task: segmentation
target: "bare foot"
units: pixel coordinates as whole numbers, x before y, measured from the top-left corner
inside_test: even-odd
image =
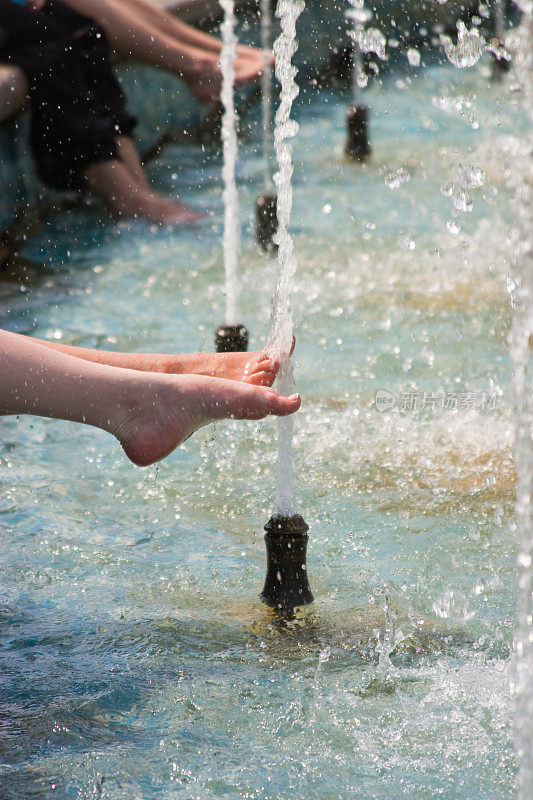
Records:
[[[129,459],[139,466],[146,466],[164,458],[198,429],[211,422],[225,418],[242,419],[261,419],[268,415],[287,415],[297,411],[301,403],[299,396],[283,397],[270,388],[250,385],[244,382],[199,376],[180,376],[158,375],[147,381],[146,377],[138,380],[133,379],[132,390],[119,419],[110,430],[117,437]]]
[[[222,86],[222,74],[216,56],[205,56],[198,59],[187,71],[182,73],[182,77],[198,102],[205,104],[212,102],[219,98]]]
[[[276,378],[279,368],[279,363],[270,356],[265,349],[251,352],[207,353],[197,353],[178,356],[168,356],[162,364],[162,371],[171,374],[193,374],[245,382],[253,385],[272,386]],[[294,352],[295,342],[294,337],[290,355]]]
[[[219,98],[222,85],[222,74],[217,56],[205,57],[198,59],[193,67],[183,77],[196,99],[201,103],[209,103]],[[238,47],[234,64],[235,74],[235,86],[241,87],[259,80],[264,67],[264,57],[261,49],[247,47]]]
[[[264,350],[252,352],[222,353],[197,353],[177,357],[169,356],[167,361],[163,365],[163,372],[171,374],[192,374],[245,382],[255,385],[271,386],[275,379],[280,365],[275,363]]]
[[[194,211],[186,205],[178,201],[163,197],[151,192],[143,196],[140,203],[129,202],[124,208],[122,203],[119,208],[113,208],[118,217],[133,218],[141,218],[153,223],[160,224],[185,225],[193,224],[204,219],[206,215]]]
[[[119,159],[114,159],[89,165],[85,172],[85,177],[89,188],[102,198],[109,206],[113,214],[121,218],[141,218],[157,224],[191,224],[202,219],[203,215],[194,211],[178,201],[160,196],[143,185],[139,184],[124,162]]]
[[[263,53],[261,50],[254,48],[248,48],[248,52],[244,53],[238,53],[235,63],[235,86],[243,86],[256,81],[261,77],[265,63]]]

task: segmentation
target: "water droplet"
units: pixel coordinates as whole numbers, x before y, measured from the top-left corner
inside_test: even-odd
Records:
[[[458,168],[461,185],[465,188],[477,188],[485,184],[485,174],[482,169],[470,165],[465,163],[461,163]]]
[[[448,220],[446,224],[447,230],[453,235],[457,235],[459,234],[461,229],[459,225],[453,220]]]
[[[368,77],[366,73],[362,70],[361,70],[357,72],[357,77],[356,79],[358,87],[362,89],[366,88],[368,84]]]
[[[410,173],[404,168],[400,168],[386,175],[385,179],[385,184],[392,190],[397,189],[403,183],[409,182],[411,177]]]
[[[468,30],[463,22],[459,21],[457,24],[457,45],[453,44],[452,40],[449,36],[441,35],[441,41],[447,56],[451,63],[460,68],[466,68],[474,66],[479,60],[484,50],[484,41],[480,35],[478,30],[474,28]]]
[[[386,39],[383,33],[376,28],[368,28],[358,27],[353,31],[349,32],[352,39],[359,47],[361,51],[365,53],[374,52],[381,60],[386,60]]]
[[[421,58],[420,53],[416,48],[409,48],[407,51],[407,57],[409,64],[413,67],[419,67]]]
[[[472,211],[473,205],[473,201],[471,197],[465,192],[461,192],[454,195],[453,198],[453,204],[455,209],[464,212],[468,213]]]

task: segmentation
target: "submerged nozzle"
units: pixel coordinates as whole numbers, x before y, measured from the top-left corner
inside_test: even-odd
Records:
[[[300,515],[287,516],[273,515],[265,527],[265,539],[267,554],[267,573],[263,590],[259,598],[266,604],[283,612],[291,611],[297,607],[311,604],[314,600],[308,581],[306,565],[307,537],[308,526]]]
[[[261,194],[256,201],[256,234],[257,242],[266,253],[278,249],[273,238],[276,233],[278,228],[277,207],[277,196],[273,194]]]
[[[510,70],[511,64],[510,59],[506,58],[499,52],[493,52],[492,69],[492,77],[496,79],[502,78]]]
[[[362,105],[356,105],[349,108],[347,114],[347,139],[345,147],[345,152],[352,160],[363,161],[370,155],[371,151],[368,135],[368,110],[366,106]]]
[[[245,326],[241,324],[233,325],[222,324],[217,329],[215,335],[215,344],[216,352],[220,353],[225,352],[243,352],[247,350],[248,344],[248,332]]]

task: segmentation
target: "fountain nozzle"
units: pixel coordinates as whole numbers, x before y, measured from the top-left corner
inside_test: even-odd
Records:
[[[248,332],[245,326],[241,324],[234,325],[222,324],[217,329],[215,335],[215,344],[216,352],[220,353],[227,352],[243,352],[247,350],[248,344]]]
[[[366,106],[360,104],[349,107],[347,114],[347,139],[345,147],[346,154],[353,160],[364,162],[371,153],[371,148],[368,136],[368,110]]]
[[[272,516],[265,527],[265,539],[267,554],[267,573],[263,590],[259,598],[267,605],[277,609],[283,613],[290,612],[297,607],[311,604],[314,599],[309,584],[306,568],[306,554],[308,538],[307,532],[309,528],[302,517],[298,514],[289,517],[280,515]]]
[[[510,70],[511,64],[510,60],[505,58],[501,54],[493,52],[492,69],[492,77],[497,80],[503,77]],[[497,46],[501,47],[500,42]]]
[[[277,246],[273,239],[278,229],[277,206],[277,195],[265,193],[259,196],[256,201],[256,235],[257,241],[261,248],[266,252],[271,252],[277,250]]]

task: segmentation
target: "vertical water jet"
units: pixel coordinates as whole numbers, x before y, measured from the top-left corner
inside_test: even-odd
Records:
[[[353,96],[352,103],[347,112],[347,137],[345,147],[346,154],[352,160],[362,162],[368,158],[371,152],[368,129],[368,107],[362,103],[361,91],[367,84],[367,78],[364,68],[363,56],[359,42],[359,35],[363,30],[368,17],[364,4],[364,0],[349,0],[350,6],[346,13],[346,17],[355,27],[348,32],[352,42],[352,74]]]
[[[531,800],[533,783],[533,500],[533,359],[532,355],[533,323],[533,124],[518,145],[520,150],[510,152],[509,169],[511,185],[514,190],[514,210],[520,235],[517,257],[516,291],[513,298],[514,316],[511,340],[511,360],[516,412],[515,445],[515,460],[517,473],[516,510],[518,533],[519,598],[515,669],[512,686],[516,699],[516,741],[518,768],[518,800]],[[523,18],[515,37],[516,47],[513,57],[514,69],[522,89],[527,114],[533,123],[533,3],[523,4]]]
[[[294,377],[290,356],[293,334],[292,293],[297,264],[292,236],[289,231],[293,197],[292,182],[293,165],[291,140],[298,132],[298,124],[291,117],[292,104],[299,91],[295,81],[296,69],[292,64],[292,57],[296,51],[296,22],[305,6],[304,0],[279,0],[276,12],[281,21],[281,32],[274,45],[276,60],[276,74],[281,86],[280,104],[277,111],[274,139],[278,170],[274,177],[278,192],[278,277],[273,300],[269,339],[267,347],[273,358],[279,360],[278,389],[281,394],[288,395],[294,391]],[[292,443],[294,420],[292,416],[278,419],[277,511],[266,524],[267,574],[261,600],[285,614],[290,613],[295,607],[310,604],[313,600],[307,577],[306,554],[308,526],[294,508],[294,477]]]
[[[505,49],[504,43],[505,33],[505,19],[504,0],[494,0],[494,35],[496,40],[495,47],[492,52],[493,58],[493,66],[492,73],[495,78],[501,77],[504,73],[508,72],[510,67],[510,62],[508,58],[504,57]]]
[[[263,135],[264,183],[264,193],[259,196],[256,201],[256,236],[258,244],[265,252],[274,251],[278,248],[273,239],[278,229],[277,206],[277,197],[273,190],[272,173],[272,69],[270,57],[272,35],[271,0],[261,0],[261,38],[264,60],[264,64],[262,76],[262,113]]]
[[[233,352],[247,349],[248,333],[245,327],[237,320],[239,291],[238,282],[238,263],[240,248],[240,235],[239,202],[236,182],[237,140],[237,131],[234,92],[235,73],[234,68],[237,41],[235,33],[235,0],[219,0],[223,11],[221,60],[222,82],[221,100],[224,110],[222,121],[224,204],[225,209],[223,243],[226,303],[224,324],[218,327],[215,336],[215,345],[217,352]]]

